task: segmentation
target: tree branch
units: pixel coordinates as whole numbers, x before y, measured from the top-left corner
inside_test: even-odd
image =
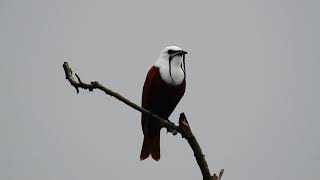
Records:
[[[172,133],[174,135],[180,133],[182,137],[187,140],[194,153],[194,155],[199,166],[203,176],[203,180],[221,180],[222,174],[223,176],[224,169],[220,170],[219,177],[214,173],[212,177],[203,153],[202,152],[201,148],[191,130],[188,122],[184,113],[181,113],[179,119],[179,126],[177,126],[173,123],[168,120],[164,119],[141,107],[127,99],[118,93],[111,90],[105,87],[96,81],[92,81],[90,84],[82,82],[79,76],[76,73],[77,82],[73,77],[72,71],[67,62],[64,62],[63,67],[65,74],[66,78],[75,89],[78,94],[79,92],[79,88],[86,89],[93,91],[94,89],[98,89],[115,98],[121,101],[127,105],[140,112],[146,114],[156,120],[160,122],[161,127],[166,127],[167,131]]]

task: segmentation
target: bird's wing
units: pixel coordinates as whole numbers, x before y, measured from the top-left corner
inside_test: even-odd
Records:
[[[157,69],[154,65],[148,72],[143,88],[142,101],[142,107],[149,110],[152,105],[152,92],[154,92],[155,88],[158,88],[153,84],[155,81],[155,80],[158,76],[155,75],[158,73],[159,73],[158,68]]]
[[[143,88],[142,101],[142,107],[148,110],[150,110],[152,106],[152,102],[154,102],[152,97],[155,97],[151,94],[154,92],[157,92],[155,91],[157,87],[154,83],[158,77],[156,74],[159,73],[158,68],[157,68],[154,66],[152,66],[148,72]],[[146,115],[144,114],[142,114],[141,121],[142,128],[144,133],[146,132],[146,127],[148,119]]]

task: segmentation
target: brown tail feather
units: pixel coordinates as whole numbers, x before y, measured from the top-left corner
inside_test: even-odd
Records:
[[[160,136],[156,136],[152,138],[148,137],[149,136],[144,136],[144,139],[140,155],[140,160],[143,160],[149,157],[150,153],[154,160],[159,161],[160,159]]]
[[[159,161],[160,159],[160,134],[159,136],[155,136],[153,140],[153,150],[151,151],[151,155],[154,160]]]

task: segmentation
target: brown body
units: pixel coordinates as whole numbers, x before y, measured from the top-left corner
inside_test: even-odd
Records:
[[[180,100],[184,94],[186,85],[185,76],[183,82],[179,85],[173,85],[169,84],[162,80],[158,67],[153,66],[149,71],[146,78],[143,89],[142,102],[142,107],[146,109],[151,111],[164,119],[168,119],[171,114]],[[158,122],[142,114],[141,120],[142,128],[144,135],[144,139],[140,157],[141,160],[145,159],[151,154],[152,158],[158,161],[160,158],[160,126]]]

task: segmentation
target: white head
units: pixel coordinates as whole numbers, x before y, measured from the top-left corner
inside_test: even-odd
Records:
[[[162,79],[169,84],[174,85],[178,85],[182,83],[184,79],[185,74],[184,73],[184,69],[182,69],[182,61],[184,57],[187,52],[176,46],[168,46],[162,50],[158,59],[155,64],[155,66],[159,68],[160,74]]]

